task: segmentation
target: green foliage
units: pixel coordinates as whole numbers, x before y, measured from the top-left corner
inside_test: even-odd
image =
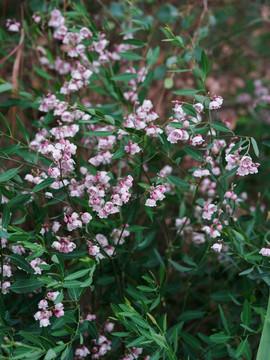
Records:
[[[223,4],[193,5],[171,4],[149,0],[140,2],[128,1],[123,2],[43,1],[31,0],[22,6],[24,35],[20,65],[21,72],[17,74],[15,64],[20,47],[20,35],[2,29],[0,35],[4,62],[0,64],[6,79],[0,79],[1,107],[0,191],[2,200],[0,233],[1,245],[0,348],[0,359],[73,359],[77,348],[86,342],[91,346],[99,341],[103,325],[110,319],[117,324],[110,337],[112,350],[103,359],[117,360],[132,351],[132,347],[141,348],[152,360],[165,359],[251,359],[257,354],[257,360],[268,360],[270,351],[270,304],[266,310],[270,281],[269,259],[261,257],[258,250],[269,243],[269,157],[269,103],[256,95],[256,87],[251,80],[257,73],[262,78],[261,91],[265,92],[269,83],[260,66],[269,56],[269,34],[264,7],[257,2],[247,5],[230,1]],[[77,102],[79,109],[90,116],[77,121],[82,131],[74,138],[74,143],[83,150],[69,179],[82,179],[79,168],[83,167],[94,177],[100,170],[87,161],[89,152],[96,148],[99,140],[119,135],[122,129],[142,150],[133,160],[125,153],[128,142],[125,137],[112,144],[112,161],[118,164],[113,170],[105,163],[111,182],[115,185],[125,166],[136,180],[134,194],[131,203],[123,206],[117,216],[101,219],[94,214],[90,224],[72,234],[77,249],[69,253],[58,252],[51,246],[57,238],[50,225],[55,221],[62,221],[67,208],[79,213],[90,210],[87,196],[70,197],[67,184],[55,189],[50,187],[56,180],[49,176],[32,186],[24,178],[27,173],[42,174],[53,162],[28,144],[36,132],[58,126],[56,116],[49,112],[41,119],[38,110],[41,97],[49,92],[55,94],[59,101]],[[103,30],[110,39],[109,50],[113,52],[121,37],[127,35],[121,42],[130,49],[118,53],[120,60],[108,61],[90,76],[91,81],[79,94],[63,95],[60,90],[64,79],[70,81],[70,75],[59,74],[53,69],[55,57],[63,55],[63,50],[54,46],[53,29],[47,26],[49,14],[55,8],[61,8],[71,31],[77,32],[79,27],[88,27],[93,34],[85,43],[87,47],[99,38],[98,31]],[[240,199],[246,191],[251,195],[246,203],[242,202],[237,211],[231,202],[232,213],[222,231],[222,243],[227,250],[217,255],[211,251],[211,238],[198,245],[191,240],[192,233],[203,234],[196,210],[204,207],[204,193],[199,195],[198,190],[202,180],[195,180],[191,173],[200,166],[205,166],[221,200],[234,183],[234,191]],[[219,140],[234,137],[238,132],[244,135],[230,149],[229,154],[254,154],[262,165],[260,173],[244,182],[236,173],[239,167],[226,171],[224,160],[220,163],[221,174],[214,172],[210,161],[205,161],[206,154],[214,148]],[[216,140],[207,147],[172,146],[165,133],[171,108],[171,100],[177,101],[191,122],[199,122],[195,132],[210,138],[216,133]],[[141,80],[137,84],[139,104],[150,97],[161,113],[157,123],[164,132],[158,135],[158,144],[140,130],[123,126],[125,115],[134,112],[135,103],[123,95],[132,90],[140,72]],[[33,316],[38,309],[38,303],[50,291],[60,292],[53,304],[64,302],[66,314],[58,318],[54,315],[49,328],[40,328]],[[110,256],[102,249],[103,260],[90,257],[87,245],[100,233],[107,236],[114,249]],[[209,111],[210,98],[219,91],[226,96],[229,109],[229,124]],[[162,184],[168,186],[167,202],[153,208],[141,206],[152,186]],[[243,92],[241,78],[246,82],[245,93],[255,98],[247,103],[236,103],[235,98]],[[173,168],[173,173],[155,177],[167,160]],[[18,8],[7,5],[7,17],[19,18]],[[29,12],[40,11],[42,27],[33,22]],[[15,276],[11,279],[3,275],[5,265],[10,265]],[[127,224],[130,238],[122,245],[120,239]],[[33,269],[30,261],[40,257],[46,262]],[[192,100],[205,105],[199,117]],[[96,61],[95,55],[88,50],[85,63]],[[85,321],[85,315],[91,312],[97,314],[97,320]],[[174,220],[186,217],[182,228],[176,228]],[[112,242],[113,229],[122,230],[119,238]],[[169,122],[171,128],[184,129],[181,122]],[[49,67],[37,60],[41,54],[48,58]],[[22,246],[27,254],[14,253],[12,248]],[[10,280],[9,294],[4,294],[3,283]],[[215,84],[224,82],[225,89],[215,88]],[[91,105],[86,105],[83,98],[90,99]],[[46,192],[53,192],[48,200]],[[225,158],[224,148],[219,152]]]

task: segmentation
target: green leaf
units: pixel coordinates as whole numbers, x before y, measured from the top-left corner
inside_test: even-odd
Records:
[[[76,289],[74,288],[80,288],[83,283],[76,280],[69,280],[71,281],[67,281],[63,283],[63,287],[65,288],[74,289],[72,288]]]
[[[19,334],[26,339],[32,343],[37,345],[41,345],[41,342],[38,337],[34,336],[34,335],[24,331],[19,331]]]
[[[34,274],[35,272],[33,268],[32,267],[22,255],[16,254],[12,254],[8,256],[11,260],[12,264],[13,264],[19,267],[29,273],[30,273]]]
[[[47,178],[42,181],[42,182],[38,184],[33,188],[33,192],[38,192],[51,185],[55,180],[56,179],[51,178]]]
[[[233,153],[241,147],[248,141],[246,140],[242,141],[239,142],[235,144],[237,145],[234,145],[232,149],[230,150],[229,154],[232,154]]]
[[[71,344],[70,345],[66,347],[66,348],[63,352],[61,356],[60,360],[69,360],[73,358]],[[71,353],[71,358],[70,356]]]
[[[127,39],[122,41],[124,42],[122,43],[133,45],[140,47],[142,47],[146,45],[143,41],[136,39]]]
[[[190,156],[194,159],[198,161],[203,161],[204,159],[203,155],[197,150],[190,147],[185,147],[184,150],[186,153],[186,154]]]
[[[143,285],[139,285],[141,286],[137,286],[137,290],[138,289],[145,292],[154,292],[155,290],[156,289]]]
[[[256,140],[252,137],[251,136],[251,141],[254,151],[255,154],[258,158],[259,156],[259,150]]]
[[[240,166],[237,166],[233,168],[233,169],[226,172],[224,173],[226,174],[222,175],[220,179],[222,180],[230,177],[234,175],[235,175],[235,174],[237,171],[239,167]]]
[[[112,336],[121,337],[126,337],[130,335],[130,332],[114,332],[110,334],[114,335]]]
[[[236,352],[236,356],[238,357],[245,353],[245,352],[248,348],[248,340],[247,338],[243,341],[241,341],[241,342],[237,348]],[[262,358],[256,358],[259,360]]]
[[[201,318],[205,316],[206,312],[205,311],[195,310],[190,310],[183,312],[177,319],[177,320],[182,321],[188,321]]]
[[[154,50],[150,49],[149,50],[146,56],[147,63],[148,67],[151,67],[158,59],[160,51],[160,47],[158,45]]]
[[[243,310],[241,314],[241,319],[244,324],[244,325],[248,326],[250,324],[251,320],[251,309],[249,301],[246,298],[243,305]]]
[[[144,328],[149,329],[150,327],[148,323],[143,319],[141,318],[137,315],[132,315],[130,316],[132,320],[132,321]]]
[[[174,334],[174,351],[176,354],[178,347],[178,333],[177,329],[175,329]]]
[[[178,177],[168,174],[166,174],[166,176],[168,180],[168,182],[181,188],[188,189],[189,189],[190,186],[189,183],[182,179]]]
[[[232,132],[232,130],[231,130],[225,125],[221,123],[215,122],[211,122],[210,124],[212,128],[213,128],[218,131],[227,132]]]
[[[239,276],[247,275],[248,274],[252,272],[253,272],[254,268],[254,266],[251,268],[241,272],[240,274],[239,272]]]
[[[32,292],[42,287],[43,286],[43,282],[41,280],[37,279],[22,279],[17,281],[11,285],[10,290],[16,293],[27,293]]]
[[[111,131],[91,131],[84,133],[89,136],[102,137],[106,137],[113,134],[115,132]]]
[[[166,341],[164,337],[165,336],[163,336],[159,334],[154,334],[153,332],[152,336],[153,340],[161,347],[163,348],[166,347],[165,342]]]
[[[192,270],[192,269],[185,266],[183,266],[174,261],[170,259],[169,260],[169,261],[177,271],[182,272],[187,272],[191,270]]]
[[[127,349],[129,347],[137,346],[137,347],[145,340],[147,339],[143,336],[140,336],[140,337],[132,341],[127,344],[126,345]]]
[[[189,89],[181,89],[183,90],[179,90],[173,91],[173,94],[178,95],[191,95],[196,94],[201,91],[203,90]]]
[[[12,133],[11,128],[8,122],[5,117],[4,117],[2,113],[0,113],[0,116],[3,120],[4,121],[9,132],[9,135],[12,136]],[[17,146],[16,144],[15,146]]]
[[[16,119],[19,127],[20,133],[21,131],[21,134],[28,144],[29,140],[29,134],[26,129],[19,117],[15,114]]]
[[[195,109],[190,105],[182,105],[182,107],[185,113],[190,116],[197,118],[197,113]]]
[[[47,352],[45,358],[44,356],[44,360],[50,360],[54,359],[57,355],[54,351],[53,349],[49,349]]]
[[[190,345],[191,345],[193,349],[201,350],[200,349],[202,348],[200,342],[193,336],[188,333],[182,332],[181,331],[180,335],[184,341],[185,342]]]
[[[126,153],[125,149],[123,148],[125,147],[120,147],[120,148],[116,150],[116,151],[112,157],[112,159],[121,159]]]
[[[129,232],[133,232],[149,229],[149,228],[144,226],[138,225],[132,225],[127,228]]]
[[[217,333],[212,335],[211,334],[210,339],[215,343],[224,343],[228,342],[228,341],[230,338],[231,337],[223,333]]]
[[[34,69],[37,73],[38,74],[42,77],[48,80],[50,80],[54,79],[53,76],[52,76],[43,70],[37,67],[38,66],[33,66]]]
[[[77,279],[81,277],[82,277],[88,273],[91,269],[89,268],[90,269],[86,269],[80,270],[74,273],[69,275],[64,278],[65,281]]]
[[[230,334],[227,321],[223,310],[220,304],[218,305],[219,309],[221,318],[224,329],[226,332],[226,333]]]
[[[138,78],[137,77],[137,74],[131,73],[120,73],[122,74],[118,74],[112,77],[111,79],[115,81],[128,81],[134,79]]]
[[[168,70],[168,72],[178,73],[187,72],[192,70],[194,69],[178,69],[176,70]]]
[[[93,322],[89,321],[88,324],[88,328],[89,332],[93,339],[96,339],[97,343],[99,339],[99,335],[95,325]]]
[[[207,74],[208,75],[210,68],[209,61],[204,50],[202,52],[200,66],[206,78]]]
[[[8,239],[10,236],[7,231],[0,226],[0,238],[3,237],[1,238]]]
[[[265,317],[264,324],[261,336],[259,347],[257,355],[257,360],[267,360],[269,359],[270,349],[270,340],[269,342],[270,336],[270,297],[269,295],[268,303],[267,312]]]
[[[0,87],[0,93],[1,93],[12,90],[13,89],[13,85],[9,83],[3,83],[5,84],[1,84]]]
[[[160,358],[160,354],[158,351],[156,352],[151,356],[149,360],[159,360]]]
[[[9,224],[11,216],[10,215],[10,210],[8,205],[6,204],[3,205],[2,223],[2,228],[6,228]]]
[[[239,239],[244,242],[245,241],[245,237],[239,232],[233,229],[231,229],[235,236]]]
[[[142,58],[141,56],[135,53],[131,52],[125,52],[121,53],[118,54],[121,58],[129,60],[141,60]]]
[[[3,182],[7,181],[15,177],[19,171],[20,167],[16,168],[14,168],[6,171],[0,174],[0,183]]]
[[[115,125],[115,120],[112,116],[108,115],[104,115],[104,117],[110,124]]]
[[[204,78],[204,74],[201,69],[197,68],[193,68],[193,70],[192,70],[195,77],[202,78]]]

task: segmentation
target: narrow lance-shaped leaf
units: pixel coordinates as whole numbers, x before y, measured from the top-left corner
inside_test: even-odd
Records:
[[[0,183],[3,182],[7,181],[15,177],[19,171],[20,167],[16,168],[10,169],[0,174]]]
[[[35,272],[33,268],[32,267],[22,255],[16,254],[12,254],[8,256],[10,257],[11,263],[15,265],[25,271],[29,273],[30,273],[34,274]]]

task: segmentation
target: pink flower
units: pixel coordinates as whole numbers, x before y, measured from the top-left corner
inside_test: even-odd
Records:
[[[212,110],[219,109],[221,106],[223,102],[223,98],[221,96],[217,96],[213,98],[209,105],[209,109]]]
[[[150,198],[149,197],[146,201],[145,205],[149,207],[155,207],[156,205],[156,201],[154,199]]]
[[[222,244],[220,243],[217,243],[213,244],[213,246],[211,246],[212,249],[217,252],[220,252],[222,248]]]
[[[142,150],[138,145],[137,143],[130,141],[129,142],[129,143],[126,147],[125,145],[125,150],[126,152],[132,154],[130,155],[135,155],[135,154],[140,152]]]
[[[55,303],[54,310],[55,316],[58,317],[64,316],[64,305],[60,302],[56,304]]]
[[[52,178],[58,178],[60,175],[61,174],[59,169],[56,167],[52,168],[49,168],[48,173]]]
[[[50,300],[53,301],[55,301],[58,295],[60,294],[59,291],[55,291],[57,292],[48,292],[46,297]]]
[[[35,274],[40,274],[42,273],[42,269],[37,265],[48,265],[47,263],[39,258],[36,258],[30,261],[30,263],[31,267],[35,270]]]
[[[193,146],[200,145],[205,141],[200,134],[196,135],[193,135],[190,139],[190,144]]]
[[[34,316],[35,320],[39,320],[40,322],[40,327],[46,327],[51,324],[50,323],[49,319],[52,315],[52,313],[51,311],[43,310],[42,311],[38,311]]]
[[[198,113],[201,113],[202,112],[204,108],[203,104],[199,103],[194,104],[193,106]]]
[[[83,223],[89,223],[92,218],[92,216],[88,213],[86,212],[81,215],[81,219]]]
[[[200,177],[205,176],[206,176],[210,175],[210,171],[208,169],[204,169],[198,168],[200,169],[196,169],[193,173],[193,176],[196,177],[202,178]]]
[[[39,310],[40,309],[44,309],[43,310],[47,308],[48,306],[48,302],[44,299],[40,301],[38,305]]]
[[[169,135],[167,139],[169,142],[173,144],[178,142],[180,140],[184,140],[182,141],[188,140],[189,136],[187,132],[184,130],[178,129],[174,129]]]
[[[52,231],[55,233],[57,233],[59,229],[61,226],[61,225],[58,221],[54,221],[52,227]]]
[[[50,322],[48,318],[44,318],[40,319],[40,327],[46,327],[51,324],[50,323]]]
[[[204,211],[202,215],[202,218],[205,219],[211,220],[212,215],[217,211],[217,206],[213,204],[209,204],[205,203],[204,205],[204,209],[203,209]]]
[[[198,233],[194,232],[192,234],[192,241],[193,239],[194,243],[199,244],[201,244],[205,242],[205,235],[203,234]]]
[[[105,324],[104,327],[104,331],[109,332],[113,331],[114,327],[114,323],[110,322],[109,322]]]
[[[0,280],[0,288],[2,288],[2,292],[4,295],[8,293],[9,292],[9,288],[11,285],[9,281],[3,281],[3,285]]]
[[[49,22],[48,25],[48,26],[53,27],[59,27],[64,24],[65,20],[60,11],[56,9],[54,9],[51,13],[51,17]]]
[[[96,256],[100,251],[99,247],[96,245],[90,243],[88,246],[89,254],[92,256]]]
[[[83,38],[86,39],[84,38],[88,38],[92,37],[92,33],[88,28],[84,27],[80,29],[80,33]]]
[[[79,348],[75,350],[75,354],[79,359],[83,359],[84,358],[88,355],[90,354],[90,352],[86,346],[81,347],[83,348]]]
[[[14,20],[12,21],[8,19],[6,23],[7,28],[8,26],[8,31],[15,32],[19,32],[21,24],[18,22]]]
[[[34,13],[32,16],[33,20],[37,23],[39,23],[41,21],[41,17],[40,17],[39,13]]]
[[[270,255],[270,249],[268,248],[262,248],[259,253],[260,254],[263,256],[265,256],[269,257]]]

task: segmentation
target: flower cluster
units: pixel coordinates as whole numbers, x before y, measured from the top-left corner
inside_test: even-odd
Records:
[[[159,201],[162,201],[165,197],[164,193],[166,192],[166,188],[164,184],[161,185],[153,186],[151,186],[149,190],[150,196],[150,197],[146,200],[145,205],[150,207],[154,207],[158,204],[155,202]]]
[[[76,245],[74,242],[70,241],[70,238],[68,237],[64,237],[56,236],[56,237],[58,241],[54,241],[51,246],[56,250],[60,252],[62,252],[66,254],[73,251],[76,247]]]
[[[237,167],[238,167],[236,174],[240,176],[246,176],[244,175],[254,174],[258,172],[259,163],[255,163],[253,162],[251,157],[249,156],[241,156],[239,153],[240,153],[242,149],[240,147],[237,154],[231,154],[230,152],[234,145],[236,144],[232,143],[228,149],[226,151],[226,156],[225,158],[227,162],[226,168],[227,170],[231,170]]]
[[[54,292],[48,292],[45,299],[43,299],[39,302],[38,307],[38,308],[42,310],[36,312],[34,316],[35,320],[40,321],[40,327],[46,327],[51,324],[50,323],[50,317],[54,314],[57,318],[63,316],[64,316],[64,305],[60,302],[55,303],[55,301],[60,293],[58,291]],[[49,305],[48,301],[53,302],[54,302],[54,305],[50,306]]]
[[[64,222],[67,223],[67,230],[70,231],[74,230],[78,228],[82,228],[83,224],[88,224],[92,218],[92,216],[88,213],[87,212],[80,214],[73,212],[71,215],[65,214],[64,218]]]

